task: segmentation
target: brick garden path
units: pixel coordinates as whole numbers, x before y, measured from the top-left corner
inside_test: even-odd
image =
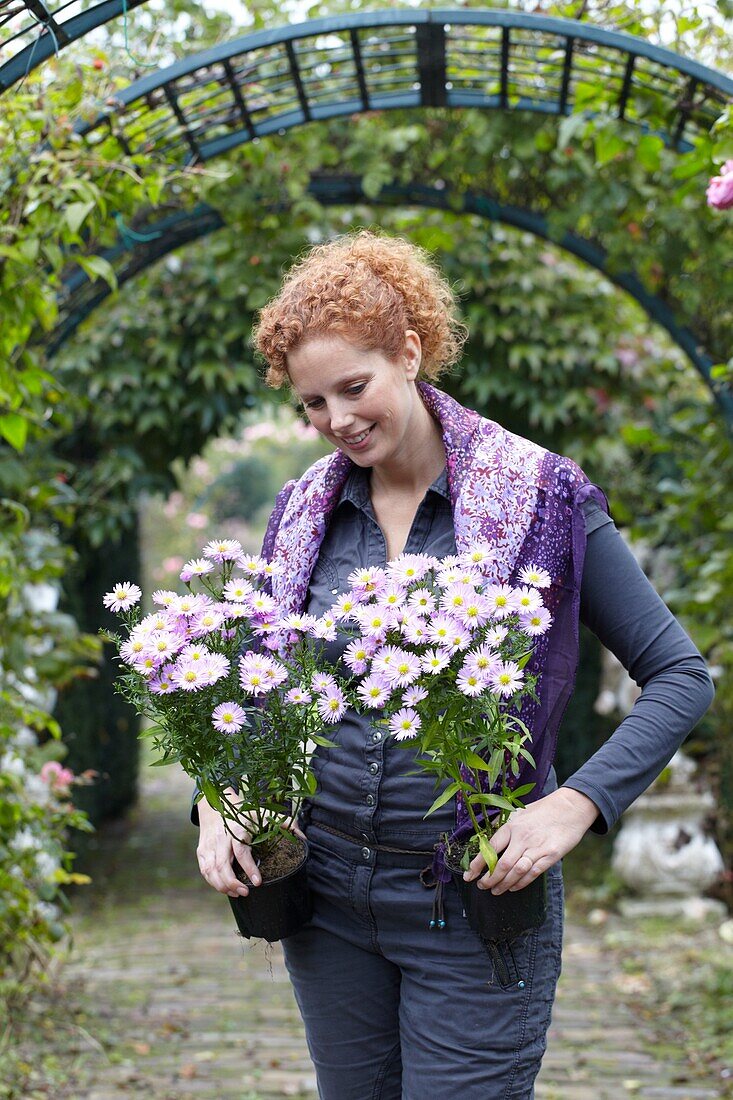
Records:
[[[74,951],[62,974],[71,1002],[86,1006],[85,1026],[75,1029],[74,1048],[79,1075],[70,1100],[120,1100],[134,1096],[163,1100],[204,1097],[208,1100],[261,1100],[284,1096],[315,1100],[315,1080],[280,951],[236,938],[226,901],[216,896],[200,879],[194,857],[195,829],[187,823],[189,781],[173,768],[147,769],[140,807],[131,820],[98,836],[91,869],[95,882],[77,902]],[[677,1067],[667,1053],[655,1058],[652,1038],[627,1005],[629,976],[615,971],[613,954],[603,947],[601,934],[586,925],[571,921],[566,930],[563,972],[546,1056],[537,1090],[537,1100],[622,1100],[626,1097],[690,1100],[720,1096],[714,1087],[674,1085]]]

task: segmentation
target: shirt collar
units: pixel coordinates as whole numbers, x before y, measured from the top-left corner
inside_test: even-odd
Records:
[[[358,508],[362,509],[370,505],[369,488],[369,474],[368,469],[354,465],[347,479],[339,499],[338,506],[348,501]],[[427,490],[450,500],[447,471],[447,467],[445,466]]]

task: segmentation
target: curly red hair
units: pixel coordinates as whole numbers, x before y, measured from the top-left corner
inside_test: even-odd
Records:
[[[375,231],[363,229],[312,248],[288,270],[279,292],[261,311],[253,332],[255,348],[266,361],[265,383],[277,389],[287,381],[287,356],[309,336],[335,334],[366,350],[380,349],[387,358],[394,361],[405,350],[404,332],[410,328],[418,333],[422,346],[420,377],[433,380],[459,359],[468,332],[457,318],[457,303],[450,286],[427,251],[403,239],[378,235]]]

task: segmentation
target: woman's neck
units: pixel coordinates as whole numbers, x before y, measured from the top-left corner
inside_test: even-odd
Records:
[[[445,466],[446,458],[440,425],[420,401],[415,430],[411,434],[408,448],[399,456],[399,460],[384,466],[371,467],[370,491],[382,496],[394,493],[402,495],[423,495]]]

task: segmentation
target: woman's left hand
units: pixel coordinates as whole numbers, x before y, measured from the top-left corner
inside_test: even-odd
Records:
[[[485,874],[487,864],[481,855],[475,856],[464,875],[465,881],[471,881],[481,876],[477,884],[480,889],[489,889],[496,895],[524,888],[576,846],[598,815],[599,809],[589,797],[570,788],[559,788],[525,807],[514,811],[508,820],[491,838],[492,847],[502,854],[491,874]]]

